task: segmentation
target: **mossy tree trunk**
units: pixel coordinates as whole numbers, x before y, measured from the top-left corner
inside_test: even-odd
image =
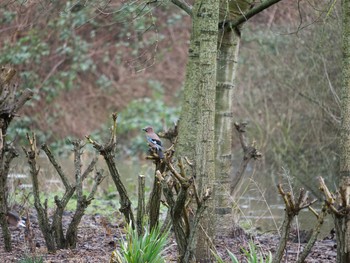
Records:
[[[195,87],[199,80],[199,42],[198,38],[199,32],[198,33],[199,28],[196,26],[197,20],[192,18],[192,30],[187,64],[186,69],[186,76],[184,86],[184,92],[179,123],[178,126],[178,140],[176,144],[176,156],[187,156],[191,161],[195,161],[195,152],[197,124],[198,118],[197,119],[198,111],[198,91]],[[194,13],[198,8],[201,2],[197,0],[194,4],[193,9]]]
[[[336,229],[337,241],[337,262],[343,263],[350,262],[350,214],[348,208],[350,205],[350,0],[342,0],[342,42],[343,56],[342,77],[341,108],[342,114],[339,147],[340,153],[340,191],[343,195],[345,202],[342,206],[346,206],[347,212],[345,215],[341,216],[335,214],[334,217]]]
[[[216,69],[218,29],[219,15],[219,2],[216,0],[202,0],[200,6],[193,15],[197,18],[194,27],[198,27],[197,32],[199,32],[199,73],[198,71],[199,81],[194,85],[198,91],[198,119],[196,144],[195,169],[195,173],[199,183],[199,194],[203,195],[206,188],[214,189],[215,175],[215,111],[216,89]],[[213,191],[211,196],[207,202],[207,208],[204,212],[197,234],[196,257],[197,262],[211,262],[210,257],[211,256],[210,247],[213,241],[215,227],[215,192]]]
[[[206,187],[213,188],[215,177],[214,125],[215,115],[216,58],[217,49],[219,2],[214,0],[197,0],[194,5],[193,10],[193,28],[189,53],[189,59],[186,72],[186,76],[184,98],[179,126],[179,138],[177,148],[177,156],[186,156],[194,162],[192,174],[196,177],[199,183],[199,192]],[[200,229],[204,229],[205,232],[201,231],[198,232],[196,253],[196,258],[197,262],[206,262],[210,257],[210,252],[208,244],[208,236],[212,238],[215,219],[212,217],[214,208],[214,201],[208,200],[208,208],[204,214]]]

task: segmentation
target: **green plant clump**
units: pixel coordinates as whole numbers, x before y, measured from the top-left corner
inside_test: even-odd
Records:
[[[24,258],[19,261],[19,263],[43,263],[44,261],[42,257],[36,256],[30,256],[26,255]]]
[[[269,251],[267,256],[265,257],[263,256],[261,252],[259,252],[256,246],[253,242],[249,242],[248,249],[241,248],[244,254],[245,258],[245,262],[250,263],[271,263],[272,261],[272,255],[270,251]],[[240,262],[234,254],[228,250],[227,251],[228,253],[232,263],[240,263]],[[217,253],[213,252],[214,255],[217,261],[217,263],[228,263],[222,259]]]
[[[165,258],[163,255],[166,249],[165,246],[167,242],[168,232],[162,233],[161,232],[159,227],[155,227],[153,230],[149,232],[146,229],[144,235],[139,237],[137,233],[137,230],[133,230],[130,224],[127,229],[126,239],[121,241],[120,246],[121,244],[120,250],[116,250],[112,252],[111,259],[110,263],[151,263],[162,263],[166,262]]]

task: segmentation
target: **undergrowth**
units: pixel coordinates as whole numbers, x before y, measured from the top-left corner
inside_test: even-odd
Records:
[[[168,232],[162,233],[159,226],[153,228],[150,232],[146,229],[142,237],[137,235],[137,230],[132,229],[131,225],[128,225],[125,240],[121,240],[120,245],[120,250],[116,250],[112,252],[111,259],[110,263],[145,263],[149,262],[156,263],[165,263],[166,261],[164,255],[163,255],[166,249],[165,246],[167,244]]]

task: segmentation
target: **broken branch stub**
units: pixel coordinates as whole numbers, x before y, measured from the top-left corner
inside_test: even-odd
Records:
[[[232,178],[230,185],[230,194],[233,195],[237,192],[237,188],[238,189],[250,160],[254,159],[255,160],[259,159],[262,157],[262,153],[257,150],[255,146],[255,142],[254,142],[250,145],[248,145],[248,140],[245,135],[246,130],[247,122],[240,122],[242,123],[235,122],[234,125],[238,133],[239,138],[243,152],[243,157],[240,165],[239,168]]]

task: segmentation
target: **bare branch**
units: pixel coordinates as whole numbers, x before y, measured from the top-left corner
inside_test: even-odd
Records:
[[[144,231],[142,222],[144,217],[145,211],[145,176],[143,175],[139,175],[138,180],[138,198],[137,217],[136,222],[138,234],[140,236],[142,236]],[[158,171],[160,175],[160,173],[158,170],[157,173]]]
[[[328,212],[327,209],[327,204],[324,204],[322,208],[322,210],[320,214],[317,214],[317,222],[313,229],[312,234],[312,235],[300,256],[298,260],[297,259],[297,263],[300,263],[305,262],[306,257],[307,257],[311,250],[317,240],[318,235],[320,232],[321,226],[323,225],[324,219]],[[310,210],[315,212],[315,210],[310,206],[309,208]]]
[[[57,163],[57,162],[51,151],[46,144],[43,144],[41,147],[44,152],[45,152],[51,163],[53,165],[61,179],[66,189],[70,189],[71,187],[71,186],[67,177],[63,171],[61,165]]]
[[[227,28],[235,28],[239,26],[257,14],[268,8],[273,5],[281,1],[282,0],[267,0],[249,10],[245,12],[239,17],[235,20],[230,22],[224,23],[225,30]]]
[[[319,107],[320,107],[323,112],[329,117],[331,123],[336,127],[338,127],[340,124],[340,117],[337,116],[333,114],[329,108],[324,105],[325,104],[316,99],[311,97],[308,95],[302,92],[299,92],[299,95],[305,98],[311,102],[315,104]]]
[[[240,182],[251,159],[255,160],[261,158],[262,154],[256,149],[254,143],[250,146],[248,144],[247,139],[245,135],[247,123],[245,122],[239,123],[235,122],[234,125],[238,133],[241,144],[244,154],[241,164],[235,175],[232,179],[230,186],[230,191],[231,195],[233,194]]]
[[[86,138],[93,146],[104,158],[109,170],[110,174],[120,196],[119,202],[121,206],[119,210],[123,213],[127,222],[132,222],[133,229],[135,225],[135,222],[133,212],[131,206],[132,204],[127,193],[127,191],[121,179],[120,173],[114,160],[114,155],[116,144],[117,115],[118,114],[114,113],[112,115],[113,122],[113,126],[111,130],[111,135],[108,143],[103,145],[93,140],[90,136],[86,136]]]
[[[193,13],[192,10],[192,6],[185,2],[186,1],[180,0],[171,0],[172,3],[177,6],[185,12],[192,17]]]
[[[96,164],[98,160],[99,159],[95,156],[92,160],[89,165],[83,173],[82,176],[82,181],[84,181],[89,173],[91,173]]]
[[[97,190],[98,185],[99,186],[106,176],[103,176],[103,174],[104,170],[102,169],[98,171],[97,170],[94,180],[94,184],[90,193],[87,199],[88,202],[92,202],[91,201],[94,197],[95,194]]]
[[[344,216],[344,215],[339,209],[335,207],[336,202],[335,197],[329,190],[325,183],[323,178],[322,177],[318,177],[320,186],[320,189],[324,194],[326,198],[326,200],[325,201],[329,208],[335,215],[340,216]]]

